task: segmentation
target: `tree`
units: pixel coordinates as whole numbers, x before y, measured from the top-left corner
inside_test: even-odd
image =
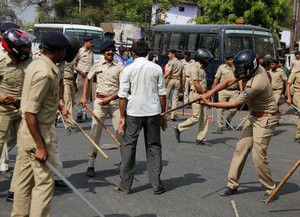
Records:
[[[195,19],[196,23],[201,23],[205,24],[212,23],[222,24],[227,23],[232,23],[239,18],[247,20],[248,24],[257,25],[278,31],[283,27],[289,27],[291,23],[292,17],[292,0],[264,0],[266,1],[258,0],[229,0],[225,1],[215,0],[198,0],[198,4],[203,12],[203,16],[198,17]]]

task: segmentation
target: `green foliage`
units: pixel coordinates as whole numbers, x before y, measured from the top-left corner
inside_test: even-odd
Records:
[[[198,0],[198,6],[203,10],[203,16],[198,17],[195,19],[196,23],[201,23],[206,24],[210,23],[225,24],[230,24],[238,18],[241,18],[248,21],[249,24],[254,25],[259,25],[271,29],[278,31],[283,27],[289,27],[291,24],[292,14],[293,0],[264,0],[266,1],[258,0]]]

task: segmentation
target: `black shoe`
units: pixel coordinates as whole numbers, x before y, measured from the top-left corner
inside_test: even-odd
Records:
[[[12,192],[8,191],[6,201],[9,202],[13,202],[14,200],[14,192]]]
[[[226,187],[221,193],[220,191],[220,196],[230,196],[236,194],[237,194],[237,189],[232,189],[228,187]]]
[[[175,118],[171,118],[170,121],[175,122],[177,120]]]
[[[264,196],[264,200],[263,198],[262,202],[266,203],[270,195],[271,194],[265,193]],[[280,198],[276,195],[267,203],[271,203]]]
[[[113,187],[113,191],[119,193],[127,195],[131,193],[128,191],[122,190],[121,188],[117,187]]]
[[[77,122],[79,123],[83,121],[82,115],[77,115]]]
[[[172,129],[174,129],[176,139],[178,143],[182,142],[180,140],[180,131],[178,130],[178,126],[176,126]]]
[[[231,129],[230,124],[229,126],[230,122],[230,121],[227,120],[225,126],[227,129]]]
[[[162,194],[166,192],[166,189],[163,187],[159,189],[154,191],[153,193],[156,195],[158,195]]]
[[[205,145],[206,143],[202,140],[198,140],[198,138],[195,142],[196,145]]]
[[[95,175],[96,175],[94,171],[94,167],[88,167],[87,170],[86,175],[89,177],[95,177]]]
[[[223,131],[222,133],[223,129],[222,127],[218,127],[216,133],[217,134],[223,134]]]
[[[55,180],[55,182],[54,186],[58,188],[64,188],[69,187],[61,180]]]

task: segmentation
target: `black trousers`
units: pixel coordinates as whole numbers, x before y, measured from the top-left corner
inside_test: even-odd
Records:
[[[139,134],[142,128],[144,131],[145,144],[146,152],[147,163],[148,177],[150,182],[155,192],[163,187],[160,176],[162,169],[161,137],[160,136],[161,118],[159,114],[154,116],[144,117],[140,117],[126,116],[126,122],[125,135],[123,143],[124,147],[123,152],[123,156],[120,174],[121,179],[121,183],[119,187],[124,191],[129,192],[131,191],[132,184],[134,176],[134,169],[136,158],[136,147],[138,139]]]

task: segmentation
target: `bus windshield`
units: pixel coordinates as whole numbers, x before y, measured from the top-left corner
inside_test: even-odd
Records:
[[[251,50],[255,50],[260,57],[263,57],[268,56],[272,58],[276,58],[276,52],[274,44],[274,37],[273,39],[272,33],[264,31],[233,29],[230,29],[225,31],[224,46],[225,44],[225,52],[229,52],[236,53],[242,50],[248,49]]]
[[[96,54],[100,54],[100,46],[102,45],[104,38],[103,32],[94,30],[78,29],[70,28],[66,28],[65,31],[67,33],[71,33],[77,37],[79,40],[81,45],[82,44],[83,44],[85,36],[88,35],[93,37],[94,51],[92,51]]]

